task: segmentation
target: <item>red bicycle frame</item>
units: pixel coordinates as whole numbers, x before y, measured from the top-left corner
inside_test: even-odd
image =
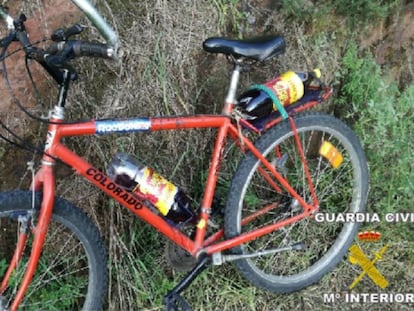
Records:
[[[314,203],[309,204],[290,186],[288,182],[265,158],[249,139],[242,135],[231,117],[232,105],[232,85],[222,115],[207,115],[101,120],[94,120],[76,123],[63,123],[62,118],[54,117],[50,120],[41,168],[36,174],[31,187],[32,190],[44,192],[41,207],[36,226],[33,230],[34,236],[32,251],[26,271],[19,289],[11,306],[11,310],[16,310],[28,287],[36,269],[44,242],[52,213],[55,195],[55,180],[53,167],[57,158],[68,165],[115,200],[148,223],[191,254],[196,257],[202,253],[209,255],[220,252],[260,237],[280,228],[298,221],[310,215],[318,208],[316,196],[313,189],[312,181],[308,175],[308,180]],[[201,128],[217,128],[217,134],[207,179],[194,240],[169,223],[161,216],[155,213],[139,198],[119,186],[104,173],[73,152],[61,142],[63,137],[90,135],[98,135],[133,132],[148,132],[166,130],[195,129]],[[261,162],[262,167],[266,169],[262,173],[271,186],[280,192],[280,186],[303,206],[303,212],[295,216],[242,234],[234,238],[224,239],[224,229],[220,230],[206,238],[206,231],[223,154],[226,141],[228,137],[234,140],[244,152],[249,151]],[[21,233],[18,245],[0,288],[0,293],[6,289],[11,273],[17,265],[27,237],[27,233]],[[243,219],[241,224],[246,224],[272,209],[277,208],[277,204],[272,204]],[[302,159],[306,172],[307,166],[299,143],[297,139],[299,153],[302,153]],[[296,137],[294,120],[290,118],[292,129]],[[56,105],[54,116],[58,115],[61,108]]]
[[[49,200],[54,196],[54,179],[50,164],[54,162],[52,158],[58,158],[70,166],[79,174],[83,176],[100,189],[172,240],[190,253],[195,256],[201,251],[209,254],[222,251],[266,234],[280,227],[271,225],[226,241],[211,244],[216,241],[209,240],[206,246],[204,239],[209,216],[226,138],[240,139],[238,130],[229,117],[224,115],[201,115],[199,116],[177,117],[141,118],[118,120],[92,121],[74,124],[51,125],[48,134],[49,141],[47,153],[44,157],[41,170],[36,174],[33,186],[34,191],[43,191],[43,196]],[[217,128],[218,132],[212,157],[201,207],[201,211],[194,241],[190,239],[178,229],[170,224],[161,216],[155,213],[136,197],[119,186],[104,173],[90,164],[74,153],[61,143],[62,137],[112,133],[128,131],[149,131],[191,129],[198,128]],[[308,211],[313,208],[305,202],[289,184],[261,154],[247,138],[243,137],[242,144],[260,160],[265,168],[269,170],[280,184]],[[45,209],[49,210],[44,201]]]

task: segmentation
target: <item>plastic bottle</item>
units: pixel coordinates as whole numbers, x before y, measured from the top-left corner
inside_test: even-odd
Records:
[[[150,168],[142,164],[133,157],[127,154],[121,153],[117,153],[109,165],[107,170],[108,176],[121,186],[140,197],[143,197],[155,206],[161,214],[174,223],[185,222],[195,222],[195,214],[190,207],[189,200],[181,189],[180,189]]]
[[[265,87],[275,94],[282,105],[285,106],[295,103],[303,97],[306,87],[311,83],[313,79],[321,77],[319,69],[315,69],[311,72],[298,72],[288,71],[263,85]],[[246,117],[246,118],[251,120],[269,115],[271,113],[276,110],[276,107],[268,94],[264,91],[258,88],[253,88],[244,93],[239,97],[238,104],[239,109]]]

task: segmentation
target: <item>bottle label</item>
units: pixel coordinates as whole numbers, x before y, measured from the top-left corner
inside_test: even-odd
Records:
[[[283,106],[289,105],[297,101],[304,96],[304,86],[302,81],[296,73],[292,71],[289,71],[284,73],[275,79],[266,83],[265,85],[272,89]]]
[[[139,191],[159,210],[162,215],[167,215],[171,207],[174,203],[175,196],[179,189],[173,184],[157,173],[150,168],[146,167],[142,176],[141,180],[137,181],[138,184],[134,191]]]

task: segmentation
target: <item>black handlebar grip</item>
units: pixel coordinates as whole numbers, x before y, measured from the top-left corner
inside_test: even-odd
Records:
[[[92,57],[111,58],[114,56],[114,52],[112,48],[105,44],[99,43],[95,43],[80,41],[76,41],[73,46],[73,52],[75,56],[88,56]]]

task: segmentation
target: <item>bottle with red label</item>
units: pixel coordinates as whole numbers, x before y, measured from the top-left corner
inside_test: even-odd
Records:
[[[253,120],[257,118],[264,117],[277,110],[276,106],[269,94],[270,91],[275,95],[281,104],[281,105],[285,107],[298,101],[303,97],[306,87],[315,79],[319,79],[321,75],[319,69],[315,69],[310,72],[300,72],[288,71],[270,81],[258,86],[254,86],[246,92],[241,95],[238,100],[238,107],[247,120]],[[265,88],[268,92],[263,91]]]
[[[160,213],[168,219],[175,223],[186,222],[190,222],[194,223],[196,219],[195,214],[191,209],[189,200],[182,190],[160,175],[152,169],[142,164],[133,157],[127,154],[121,153],[117,153],[111,162],[108,167],[108,176],[118,184],[141,198],[144,198],[157,208]]]

